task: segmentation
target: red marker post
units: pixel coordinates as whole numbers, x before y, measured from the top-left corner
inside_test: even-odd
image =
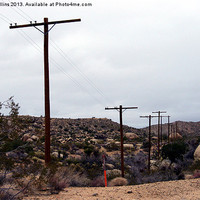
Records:
[[[103,165],[104,173],[105,187],[107,187],[107,180],[106,173],[105,160],[105,155],[102,156],[103,160]]]

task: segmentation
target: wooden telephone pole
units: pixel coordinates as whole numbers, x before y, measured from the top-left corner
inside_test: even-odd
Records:
[[[80,19],[74,19],[68,20],[56,21],[48,22],[48,18],[44,18],[44,22],[40,23],[33,23],[31,22],[30,24],[20,25],[15,24],[13,27],[11,23],[11,26],[8,28],[12,29],[19,28],[34,27],[44,34],[44,78],[45,92],[44,90],[45,96],[45,164],[47,165],[49,164],[51,160],[50,151],[50,104],[49,85],[49,58],[48,51],[49,53],[48,42],[48,34],[51,29],[57,24],[65,23],[78,22],[82,20]],[[44,32],[37,28],[37,26],[44,26]],[[48,25],[51,25],[52,23],[52,26],[49,30]]]
[[[168,117],[168,143],[169,145],[169,141],[170,131],[170,116],[166,116]]]
[[[151,119],[159,116],[154,116],[150,115],[148,116],[140,116],[140,118],[148,118],[149,120],[149,143],[148,158],[148,171],[150,174],[150,162],[151,148]]]
[[[118,106],[120,107],[106,108],[104,109],[107,110],[115,110],[119,111],[120,115],[120,128],[121,144],[121,174],[123,178],[124,176],[124,156],[123,141],[123,132],[122,117],[122,112],[128,109],[136,109],[139,107],[122,107],[122,105]]]
[[[160,135],[161,141],[160,142],[162,147],[163,141],[163,133],[162,135],[163,129],[162,128],[164,127],[162,127],[163,125],[162,121],[163,123],[162,119],[163,117],[167,117],[168,119],[168,138],[169,136],[169,117],[171,116],[160,116],[161,118],[161,134]]]
[[[155,112],[151,112],[154,113],[158,113],[158,159],[160,156],[160,114],[162,113],[166,113],[166,111],[159,111]]]

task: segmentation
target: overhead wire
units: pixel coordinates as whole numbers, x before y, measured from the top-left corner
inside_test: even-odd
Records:
[[[104,104],[97,98],[93,95],[83,86],[70,75],[67,73],[65,71],[54,59],[50,57],[50,60],[54,63],[56,68],[60,71],[66,76],[72,80],[76,85],[87,93],[88,93],[88,95],[95,99],[97,101],[104,106]],[[41,47],[33,40],[32,39],[31,37],[22,30],[18,30],[19,34],[32,45],[33,45],[34,48],[41,53],[42,51]],[[6,20],[1,17],[1,19],[5,21],[5,22],[11,24],[8,21],[8,20],[13,23],[13,21],[1,14],[5,19],[6,17]],[[57,51],[60,52],[61,52],[63,51],[59,48],[57,46]],[[63,56],[65,59],[66,60],[67,60],[65,55],[65,57]],[[56,44],[53,45],[55,45],[54,47],[55,49]],[[58,49],[60,49],[60,51],[58,51]],[[18,12],[17,12],[18,14],[20,13]],[[21,15],[22,17],[24,16],[22,15]],[[63,55],[61,53],[59,54]],[[87,78],[86,75],[85,77]],[[72,63],[71,64],[72,66]]]
[[[99,94],[106,100],[107,100],[107,99],[101,90],[86,76],[76,65],[66,53],[51,39],[50,39],[53,44],[52,47],[57,50],[59,54],[63,57],[65,61],[69,63],[81,76],[86,80],[89,85],[93,87],[93,89],[95,89],[98,93]]]
[[[87,93],[97,101],[99,102],[97,103],[99,103],[104,106],[101,101],[99,101],[99,99],[94,96],[84,87],[70,75],[71,74],[66,73],[62,66],[52,58],[50,58],[51,62],[54,63],[56,68],[58,69],[65,75],[73,81],[76,85]]]
[[[9,19],[1,13],[0,14],[1,15],[0,18],[7,23],[10,23],[12,21],[9,21]]]
[[[50,38],[51,42],[55,45],[53,46],[52,44],[52,47],[58,51],[58,52],[65,60],[66,61],[83,77],[88,83],[91,86],[104,98],[104,100],[108,101],[108,100],[100,89],[85,75],[74,63],[58,45],[51,39]],[[34,19],[32,18],[27,14],[19,8],[17,6],[17,10],[18,9],[29,18],[34,21]],[[27,21],[28,19],[24,17]],[[19,15],[23,17],[21,14]],[[10,0],[7,1],[11,2]],[[18,11],[17,13],[19,14]],[[51,29],[53,28],[52,26]]]

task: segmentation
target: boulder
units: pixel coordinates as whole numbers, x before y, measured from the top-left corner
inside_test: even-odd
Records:
[[[109,184],[109,186],[112,186],[110,187],[115,186],[124,186],[128,184],[128,183],[127,179],[126,179],[122,177],[117,177],[113,179],[112,179]]]
[[[182,136],[178,133],[171,133],[169,136],[170,139],[182,139]]]
[[[161,170],[165,170],[168,169],[171,164],[171,161],[167,159],[164,159],[161,163],[159,167]]]
[[[112,164],[106,163],[106,169],[110,169],[110,170],[114,169],[114,165]]]
[[[138,138],[138,135],[134,133],[130,132],[126,132],[128,133],[125,133],[125,136],[129,139],[134,139]]]
[[[69,156],[68,154],[68,159],[70,159],[79,161],[83,158],[82,157],[81,155],[71,154]]]
[[[25,141],[27,142],[32,142],[34,141],[30,138]]]
[[[31,138],[31,135],[28,133],[27,133],[23,135],[22,140],[22,141],[26,142],[27,140]]]
[[[124,145],[124,149],[133,149],[133,144],[124,144],[123,147]]]
[[[196,161],[200,160],[200,144],[196,149],[194,153],[194,160]]]
[[[36,141],[40,140],[38,139],[40,138],[34,135],[30,138],[33,140]]]

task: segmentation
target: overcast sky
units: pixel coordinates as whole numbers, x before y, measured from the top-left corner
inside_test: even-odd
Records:
[[[47,7],[32,6],[19,6],[15,7],[7,6],[0,6],[0,22],[1,26],[0,37],[0,65],[1,69],[0,88],[0,101],[4,101],[11,96],[21,105],[20,114],[27,115],[44,116],[43,51],[43,34],[33,27],[18,29],[9,29],[9,23],[26,24],[32,21],[43,22],[44,17],[48,17],[49,21],[81,18],[81,22],[66,24],[56,24],[49,34],[50,76],[51,117],[74,118],[97,117],[106,117],[119,123],[119,115],[117,111],[113,110],[106,111],[104,107],[137,106],[138,110],[126,110],[123,114],[123,123],[135,127],[143,127],[148,125],[148,119],[140,119],[140,115],[150,115],[152,111],[165,110],[171,117],[171,121],[181,120],[186,121],[199,121],[200,109],[200,0],[194,0],[108,0],[79,0],[72,3],[91,3],[92,6],[83,7],[73,6],[50,6],[50,0]],[[64,4],[72,1],[59,1]],[[1,3],[11,3],[5,0]],[[24,5],[28,1],[22,1]],[[37,28],[43,30],[42,26]]]

